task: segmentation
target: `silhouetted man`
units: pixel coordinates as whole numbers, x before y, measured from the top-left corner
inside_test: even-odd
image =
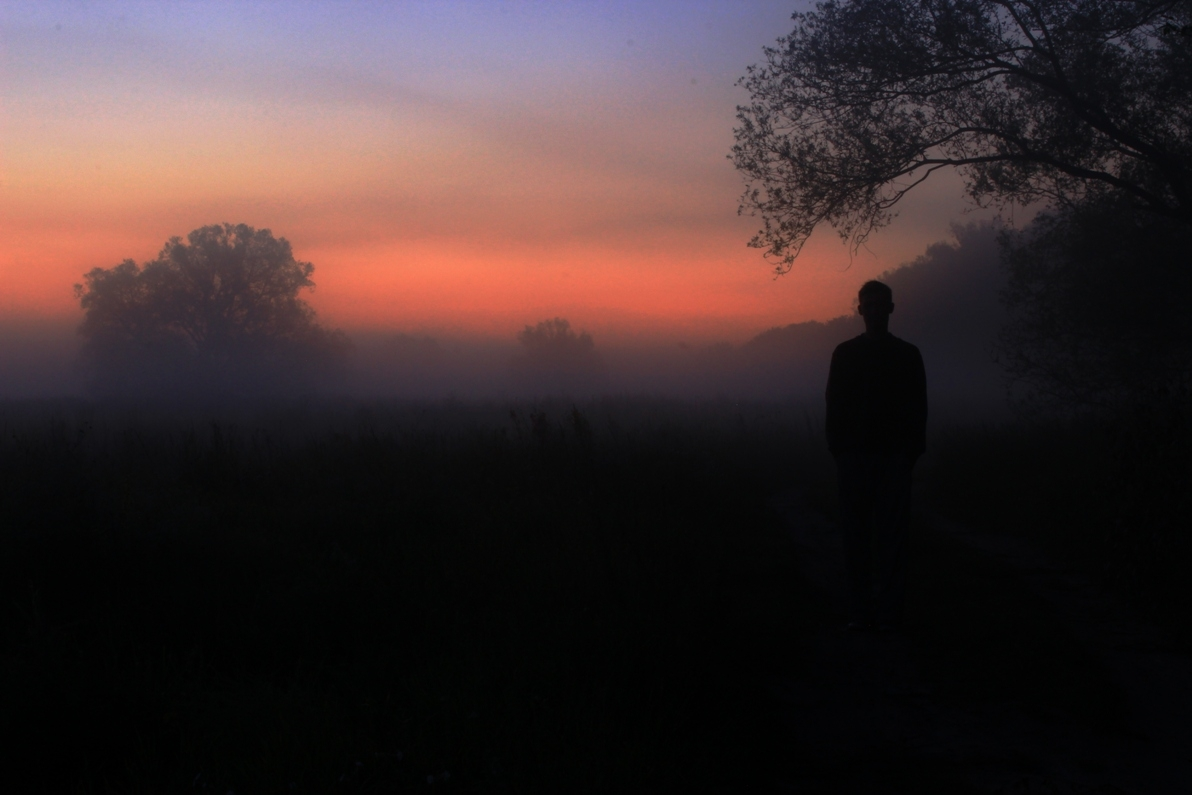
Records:
[[[829,448],[837,463],[841,520],[849,588],[850,630],[895,629],[900,622],[905,584],[906,552],[909,522],[912,469],[919,455],[924,452],[927,410],[925,370],[918,348],[888,333],[888,320],[894,309],[891,289],[879,281],[869,281],[859,290],[859,309],[867,327],[864,334],[840,344],[833,353],[826,393],[826,429]]]

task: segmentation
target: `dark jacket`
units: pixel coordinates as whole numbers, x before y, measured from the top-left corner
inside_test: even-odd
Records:
[[[852,452],[899,453],[916,457],[924,452],[927,414],[926,379],[922,357],[917,347],[888,333],[878,337],[862,335],[842,343],[836,348],[832,358],[826,394],[827,405],[826,420],[827,442],[833,455]]]

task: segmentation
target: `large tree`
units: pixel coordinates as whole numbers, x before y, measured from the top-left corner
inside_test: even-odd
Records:
[[[222,391],[247,387],[251,392],[291,386],[334,368],[348,350],[345,336],[319,327],[313,310],[298,294],[311,286],[312,264],[295,260],[288,240],[245,225],[222,224],[197,228],[185,238],[171,237],[156,258],[139,266],[131,259],[109,269],[94,268],[74,290],[86,315],[78,331],[86,340],[84,352],[98,381],[107,388],[174,387],[191,390],[196,384]]]
[[[1187,265],[1192,245],[1192,226],[1134,208],[1123,196],[1112,196],[1039,214],[1024,230],[1003,232],[1003,263],[1009,281],[1002,297],[1011,317],[999,337],[998,356],[1024,405],[1046,411],[1065,412],[1108,409],[1150,401],[1161,395],[1180,396],[1192,385],[1192,315],[1186,307],[1192,291],[1192,271]]]
[[[1054,207],[1070,206],[1105,193],[1121,194],[1146,212],[1192,225],[1192,1],[1176,0],[828,0],[809,13],[794,14],[795,31],[765,50],[765,62],[751,67],[740,83],[750,91],[751,103],[739,108],[732,159],[748,183],[740,209],[761,216],[764,225],[751,242],[787,271],[813,229],[826,222],[855,245],[889,221],[900,198],[941,168],[959,168],[971,198],[979,204],[1047,202]]]

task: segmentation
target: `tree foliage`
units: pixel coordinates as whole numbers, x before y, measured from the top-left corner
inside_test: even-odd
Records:
[[[156,258],[139,266],[129,258],[113,268],[93,268],[74,289],[86,316],[78,331],[85,339],[84,352],[97,379],[108,388],[173,387],[188,389],[198,385],[219,389],[285,387],[327,372],[343,360],[349,343],[341,333],[324,330],[316,321],[315,312],[298,294],[312,286],[313,265],[295,260],[288,240],[245,225],[222,224],[203,227],[190,233],[185,240],[171,237]]]
[[[528,354],[539,360],[557,360],[561,362],[581,360],[595,356],[595,348],[593,339],[587,331],[578,333],[571,329],[569,321],[563,318],[545,319],[534,326],[527,325],[518,335],[518,339]]]
[[[740,82],[751,94],[750,104],[740,107],[731,158],[747,181],[740,211],[761,215],[763,227],[750,243],[777,259],[777,272],[787,271],[813,229],[825,221],[856,246],[890,219],[900,199],[939,169],[959,168],[970,197],[979,204],[1046,202],[1060,208],[1109,191],[1156,215],[1192,225],[1192,2],[1172,0],[828,0],[809,13],[794,14],[795,31],[765,50],[765,62],[750,67]]]
[[[1174,397],[1192,388],[1192,318],[1187,305],[1192,292],[1192,270],[1187,268],[1188,251],[1192,250],[1192,227],[1140,210],[1119,195],[1039,215],[1025,231],[1004,233],[1002,243],[1008,283],[1002,297],[1011,315],[998,343],[998,355],[1025,405],[1039,410],[1063,412],[1112,409],[1147,402],[1162,394]]]
[[[558,317],[541,321],[532,327],[528,325],[517,335],[524,354],[514,361],[515,368],[537,388],[552,391],[586,390],[595,386],[604,372],[603,364],[590,333],[573,331],[568,320]]]

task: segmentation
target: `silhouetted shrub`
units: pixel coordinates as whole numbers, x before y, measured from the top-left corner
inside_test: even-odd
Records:
[[[589,333],[573,331],[568,320],[556,317],[524,328],[517,336],[524,352],[512,362],[516,372],[534,389],[547,393],[588,392],[600,386],[606,370]]]

